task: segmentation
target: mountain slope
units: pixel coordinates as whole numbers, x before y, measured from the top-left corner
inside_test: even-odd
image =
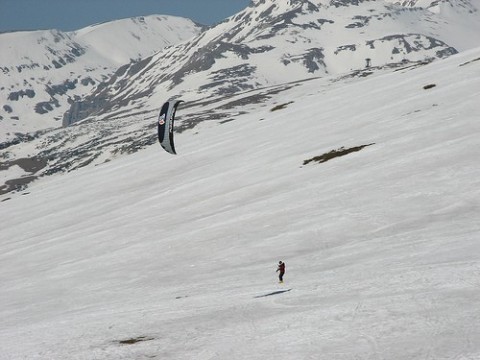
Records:
[[[96,86],[107,79],[119,67],[127,63],[134,63],[142,58],[147,57],[164,48],[175,44],[198,34],[203,28],[190,20],[171,16],[147,16],[109,22],[88,27],[75,32],[63,32],[55,30],[4,33],[0,35],[0,104],[0,125],[2,141],[15,137],[15,133],[25,133],[49,127],[61,126],[61,118],[73,100],[87,94]]]
[[[93,359],[293,359],[476,359],[480,357],[478,314],[480,207],[479,129],[480,48],[420,67],[410,67],[367,77],[330,81],[326,78],[299,83],[258,103],[244,103],[241,115],[236,107],[228,110],[236,121],[200,123],[194,130],[177,134],[178,156],[170,156],[156,144],[122,159],[60,176],[46,177],[30,185],[28,193],[1,194],[2,228],[0,235],[0,310],[1,314],[0,345],[4,358]],[[287,262],[286,284],[277,286],[275,270],[278,260]],[[360,150],[322,162],[330,154],[371,144]]]
[[[0,192],[25,189],[27,185],[38,177],[100,164],[134,152],[156,142],[155,123],[159,108],[166,99],[181,97],[184,101],[178,114],[176,132],[193,131],[204,122],[220,123],[237,119],[238,115],[251,111],[254,107],[303,82],[323,76],[329,83],[370,76],[409,67],[421,66],[436,59],[441,59],[479,43],[480,20],[477,9],[478,1],[434,1],[427,8],[405,7],[381,1],[277,1],[265,0],[253,2],[249,7],[214,27],[189,40],[133,63],[122,66],[111,76],[93,87],[91,94],[83,98],[66,95],[72,106],[63,116],[63,124],[76,126],[41,131],[24,135],[15,134],[14,139],[0,143],[0,170],[4,182],[0,186]],[[77,35],[89,37],[89,29],[85,29]],[[98,43],[104,44],[103,38],[108,35],[97,36]],[[453,40],[448,42],[441,40],[447,36]],[[97,26],[96,31],[104,30]]]
[[[380,1],[373,2],[333,1],[329,2],[304,0],[286,1],[261,0],[253,2],[248,8],[189,41],[163,51],[149,59],[145,59],[144,66],[124,69],[105,86],[98,89],[85,99],[74,104],[65,117],[65,123],[70,124],[92,116],[115,115],[120,108],[123,113],[155,107],[166,98],[180,96],[189,101],[210,96],[222,96],[296,80],[360,70],[367,68],[373,69],[409,63],[428,62],[434,59],[444,58],[457,52],[480,45],[477,34],[480,30],[480,14],[472,4],[472,12],[466,12],[461,8],[435,13],[427,9],[403,7]],[[466,23],[472,26],[461,26]]]

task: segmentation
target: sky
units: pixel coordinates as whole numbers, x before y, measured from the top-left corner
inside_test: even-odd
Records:
[[[77,30],[96,23],[136,16],[150,15],[155,14],[179,16],[189,18],[201,24],[208,25],[218,22],[229,16],[234,14],[248,6],[251,0],[109,0],[0,0],[0,32],[22,30],[57,29],[65,31]]]

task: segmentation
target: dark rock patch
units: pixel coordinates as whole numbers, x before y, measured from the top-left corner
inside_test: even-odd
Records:
[[[350,148],[346,149],[342,147],[336,150],[333,150],[327,153],[305,160],[304,159],[303,165],[307,165],[311,162],[323,163],[328,161],[334,158],[344,156],[353,152],[357,152],[363,149],[364,148],[376,144],[374,143],[370,143],[372,144],[368,144]]]
[[[132,345],[136,344],[140,342],[151,341],[155,339],[151,337],[141,336],[139,337],[122,340],[116,341],[119,343],[117,344],[126,345]]]
[[[430,89],[437,86],[435,85],[437,84],[430,84],[426,85],[422,88],[426,90]]]

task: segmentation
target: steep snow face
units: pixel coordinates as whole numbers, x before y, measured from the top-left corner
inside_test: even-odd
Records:
[[[332,1],[328,2],[303,0],[287,1],[260,0],[252,3],[249,7],[188,42],[165,50],[144,61],[144,67],[136,66],[123,70],[105,86],[72,107],[65,117],[65,123],[73,123],[93,115],[105,115],[113,112],[129,112],[129,106],[135,110],[150,108],[173,96],[180,96],[189,101],[208,96],[227,95],[296,80],[354,71],[423,62],[447,57],[480,42],[477,35],[480,31],[480,17],[477,11],[468,12],[453,10],[449,12],[434,13],[426,9],[397,6],[382,1],[368,2]]]
[[[193,130],[176,134],[178,156],[170,156],[156,143],[133,155],[66,174],[42,178],[25,192],[0,195],[0,347],[2,360],[49,359],[83,360],[87,359],[304,360],[371,360],[480,359],[479,305],[480,301],[480,121],[480,48],[425,65],[352,78],[326,77],[297,83],[266,98],[266,89],[182,108],[180,123],[194,117],[199,108],[213,116],[221,106],[231,121],[201,123]],[[114,119],[123,137],[109,137],[105,123],[81,123],[63,130],[78,151],[81,132],[93,134],[96,124],[108,142],[126,145],[141,137],[141,115],[129,123]],[[285,284],[279,284],[274,270],[279,260],[286,261]],[[146,120],[155,126],[157,112]],[[95,143],[89,142],[86,151],[95,152]],[[154,137],[155,128],[145,129]],[[371,144],[355,152],[344,152]]]
[[[473,48],[478,46],[478,36],[468,32],[473,31],[478,33],[480,30],[480,0],[426,0],[400,1],[390,0],[390,2],[404,6],[415,10],[426,9],[430,12],[436,15],[433,17],[427,17],[422,21],[427,21],[430,26],[433,36],[440,39],[453,46],[459,51]]]
[[[48,127],[61,126],[61,120],[71,101],[88,93],[97,85],[104,81],[121,65],[149,56],[162,49],[197,35],[203,28],[190,20],[171,16],[148,16],[121,20],[92,26],[75,32],[63,32],[56,30],[5,33],[0,35],[0,137],[4,140],[14,137],[14,133],[30,132]]]
[[[160,16],[152,15],[123,20],[119,20],[88,27],[75,32],[75,37],[84,43],[88,44],[88,48],[94,50],[103,57],[115,62],[118,66],[152,55],[165,47],[173,45],[186,40],[199,33],[202,27],[188,19],[171,16]]]

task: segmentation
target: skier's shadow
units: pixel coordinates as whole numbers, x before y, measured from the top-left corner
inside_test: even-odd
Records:
[[[276,291],[262,295],[255,296],[254,298],[259,298],[271,296],[280,294],[288,292],[292,290],[293,289],[285,289],[287,290],[282,290]]]

